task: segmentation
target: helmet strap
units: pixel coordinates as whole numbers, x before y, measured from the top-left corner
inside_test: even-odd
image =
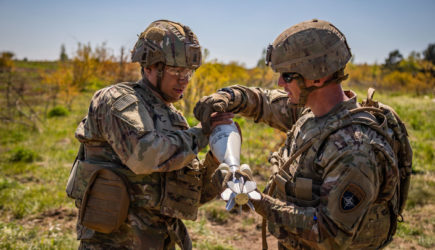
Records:
[[[345,75],[341,74],[343,75],[333,75],[330,79],[326,80],[322,86],[318,87],[317,86],[313,86],[307,87],[305,84],[304,78],[302,77],[297,79],[299,88],[301,89],[301,92],[299,98],[299,102],[296,104],[292,104],[292,106],[301,107],[305,107],[309,94],[313,91],[324,87],[330,84],[334,83],[338,84],[347,79],[349,75]],[[315,80],[315,82],[319,82],[319,80]]]
[[[304,78],[300,77],[302,78],[298,78],[297,81],[299,87],[301,91],[299,97],[299,102],[296,104],[294,104],[298,107],[305,107],[308,97],[309,94],[316,89],[320,87],[313,86],[309,87],[308,88],[305,84]]]
[[[164,66],[166,66],[162,63],[157,63],[157,77],[156,86],[155,86],[146,78],[145,74],[145,70],[143,66],[141,68],[141,73],[143,77],[145,84],[160,95],[164,101],[169,102],[173,102],[178,100],[172,100],[174,99],[167,95],[163,92],[161,87],[163,78]]]
[[[166,102],[173,102],[177,100],[175,100],[166,94],[162,91],[162,83],[164,70],[165,64],[161,63],[158,63],[157,66],[157,70],[158,70],[157,74],[157,78],[156,87],[157,91]]]
[[[163,98],[163,95],[162,88],[161,88],[163,76],[164,68],[164,64],[162,63],[158,63],[157,66],[157,78],[156,87],[160,95],[161,94]]]

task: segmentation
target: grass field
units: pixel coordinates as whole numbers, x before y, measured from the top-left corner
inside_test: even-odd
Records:
[[[75,128],[86,113],[92,93],[86,92],[76,98],[69,113],[63,116],[55,116],[45,119],[38,132],[21,125],[13,123],[1,123],[0,128],[0,208],[2,212],[0,216],[0,249],[75,249],[79,245],[75,238],[75,226],[76,212],[72,200],[66,197],[65,188],[70,169],[78,148],[78,143],[74,137]],[[435,181],[435,103],[431,97],[413,97],[405,94],[395,95],[376,93],[375,98],[395,108],[408,127],[412,146],[414,151],[414,170],[409,198],[404,216],[405,222],[400,224],[394,240],[389,249],[431,248],[435,247]],[[214,201],[201,208],[199,217],[196,222],[186,221],[196,249],[261,249],[261,219],[253,213],[241,214],[225,212],[223,201]],[[241,118],[237,118],[242,128],[244,139],[242,147],[242,161],[250,164],[253,169],[260,187],[263,187],[270,171],[267,166],[267,157],[272,150],[276,150],[283,142],[285,135],[261,124],[255,124]],[[271,249],[275,249],[274,238],[268,237]],[[365,97],[365,92],[358,91],[360,97]]]

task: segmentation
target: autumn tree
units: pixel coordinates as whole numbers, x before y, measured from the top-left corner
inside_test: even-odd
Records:
[[[242,66],[235,62],[227,64],[220,63],[213,61],[206,63],[202,64],[196,71],[185,93],[181,103],[177,104],[183,111],[185,113],[192,113],[194,105],[202,96],[211,94],[221,88],[229,85],[240,84],[240,83],[245,84],[249,76],[246,69]]]
[[[58,100],[61,100],[63,105],[64,105],[70,110],[74,98],[79,92],[79,85],[74,84],[73,77],[73,71],[71,67],[67,64],[63,63],[59,63],[57,69],[53,72],[47,73],[41,72],[43,79],[43,83],[47,85],[47,90],[50,103],[46,103],[54,107],[58,104]]]
[[[64,62],[68,60],[68,57],[66,53],[65,45],[63,44],[62,43],[61,48],[59,60],[62,62]]]
[[[257,62],[257,67],[259,68],[263,68],[267,67],[266,64],[266,58],[267,50],[264,48],[262,51],[262,53],[260,58]]]
[[[2,85],[5,84],[5,89],[6,107],[10,107],[11,105],[11,96],[12,72],[14,68],[14,60],[13,62],[14,53],[6,51],[1,53],[0,62],[0,73]]]
[[[435,65],[435,43],[431,43],[433,44],[429,44],[427,48],[423,51],[424,59],[430,62]]]
[[[399,70],[399,64],[403,59],[403,57],[399,50],[395,50],[391,52],[390,52],[388,56],[385,60],[385,62],[383,66],[385,70]]]

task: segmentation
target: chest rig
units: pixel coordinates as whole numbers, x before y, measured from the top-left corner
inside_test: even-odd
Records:
[[[309,153],[308,148],[314,144],[314,141],[319,134],[320,130],[318,127],[310,127],[306,126],[310,120],[315,118],[310,115],[306,115],[297,121],[297,122],[287,134],[287,139],[284,146],[279,151],[272,154],[270,161],[274,164],[280,166],[280,168],[275,168],[273,190],[269,190],[271,195],[281,200],[291,202],[299,206],[316,206],[319,201],[319,187],[322,180],[322,171],[317,168],[313,163],[317,154]],[[309,141],[310,146],[306,145]],[[283,167],[284,163],[288,166]]]
[[[202,176],[198,159],[194,159],[191,163],[179,170],[163,173],[159,173],[160,179],[160,200],[157,207],[163,215],[174,217],[181,219],[195,220],[197,216],[197,212],[201,198]],[[150,93],[150,90],[145,89],[146,87],[134,82],[133,87],[147,104],[146,106],[153,119],[155,128],[161,131],[166,132],[189,129],[189,125],[181,113],[174,108],[160,103],[155,96]]]
[[[76,204],[80,204],[86,187],[93,172],[102,168],[107,168],[125,177],[129,184],[130,207],[142,208],[149,209],[163,215],[182,219],[195,220],[200,201],[202,181],[199,162],[196,158],[186,166],[176,171],[143,175],[138,175],[134,173],[126,166],[121,163],[121,161],[108,143],[101,143],[101,145],[82,145],[81,149],[73,166],[68,184],[67,192],[69,197],[76,199]],[[153,120],[156,130],[162,132],[184,130],[189,127],[183,116],[174,108],[166,106],[139,83],[121,83],[125,88],[134,89],[140,96]]]
[[[285,201],[291,202],[299,206],[305,207],[309,206],[314,207],[321,203],[320,194],[320,187],[323,181],[323,167],[318,162],[318,155],[329,136],[341,129],[354,125],[360,125],[368,127],[383,136],[390,146],[395,144],[391,136],[390,119],[378,109],[363,106],[343,111],[325,120],[309,121],[316,118],[310,115],[306,115],[299,120],[288,134],[286,144],[280,151],[273,154],[270,159],[271,163],[280,166],[275,168],[275,174],[265,191],[270,195]],[[367,247],[369,243],[377,246],[387,244],[391,239],[395,231],[397,212],[397,186],[392,186],[383,185],[375,203],[370,206],[360,225],[360,229],[351,243],[357,248]],[[288,235],[287,239],[279,240],[285,245],[292,246],[292,244],[285,244],[288,239],[300,244],[304,240],[295,235]],[[269,226],[271,234],[280,234],[274,228]],[[383,232],[374,234],[373,228],[378,228]],[[390,166],[395,166],[394,159],[389,158]],[[388,152],[383,152],[384,156],[388,158]],[[263,229],[265,229],[265,221],[263,221]],[[384,180],[385,184],[389,180]]]

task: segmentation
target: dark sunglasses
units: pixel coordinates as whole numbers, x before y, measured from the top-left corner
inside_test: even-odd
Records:
[[[285,73],[281,73],[281,76],[286,83],[290,83],[293,80],[300,77],[300,74],[299,73],[291,72],[283,72]]]

